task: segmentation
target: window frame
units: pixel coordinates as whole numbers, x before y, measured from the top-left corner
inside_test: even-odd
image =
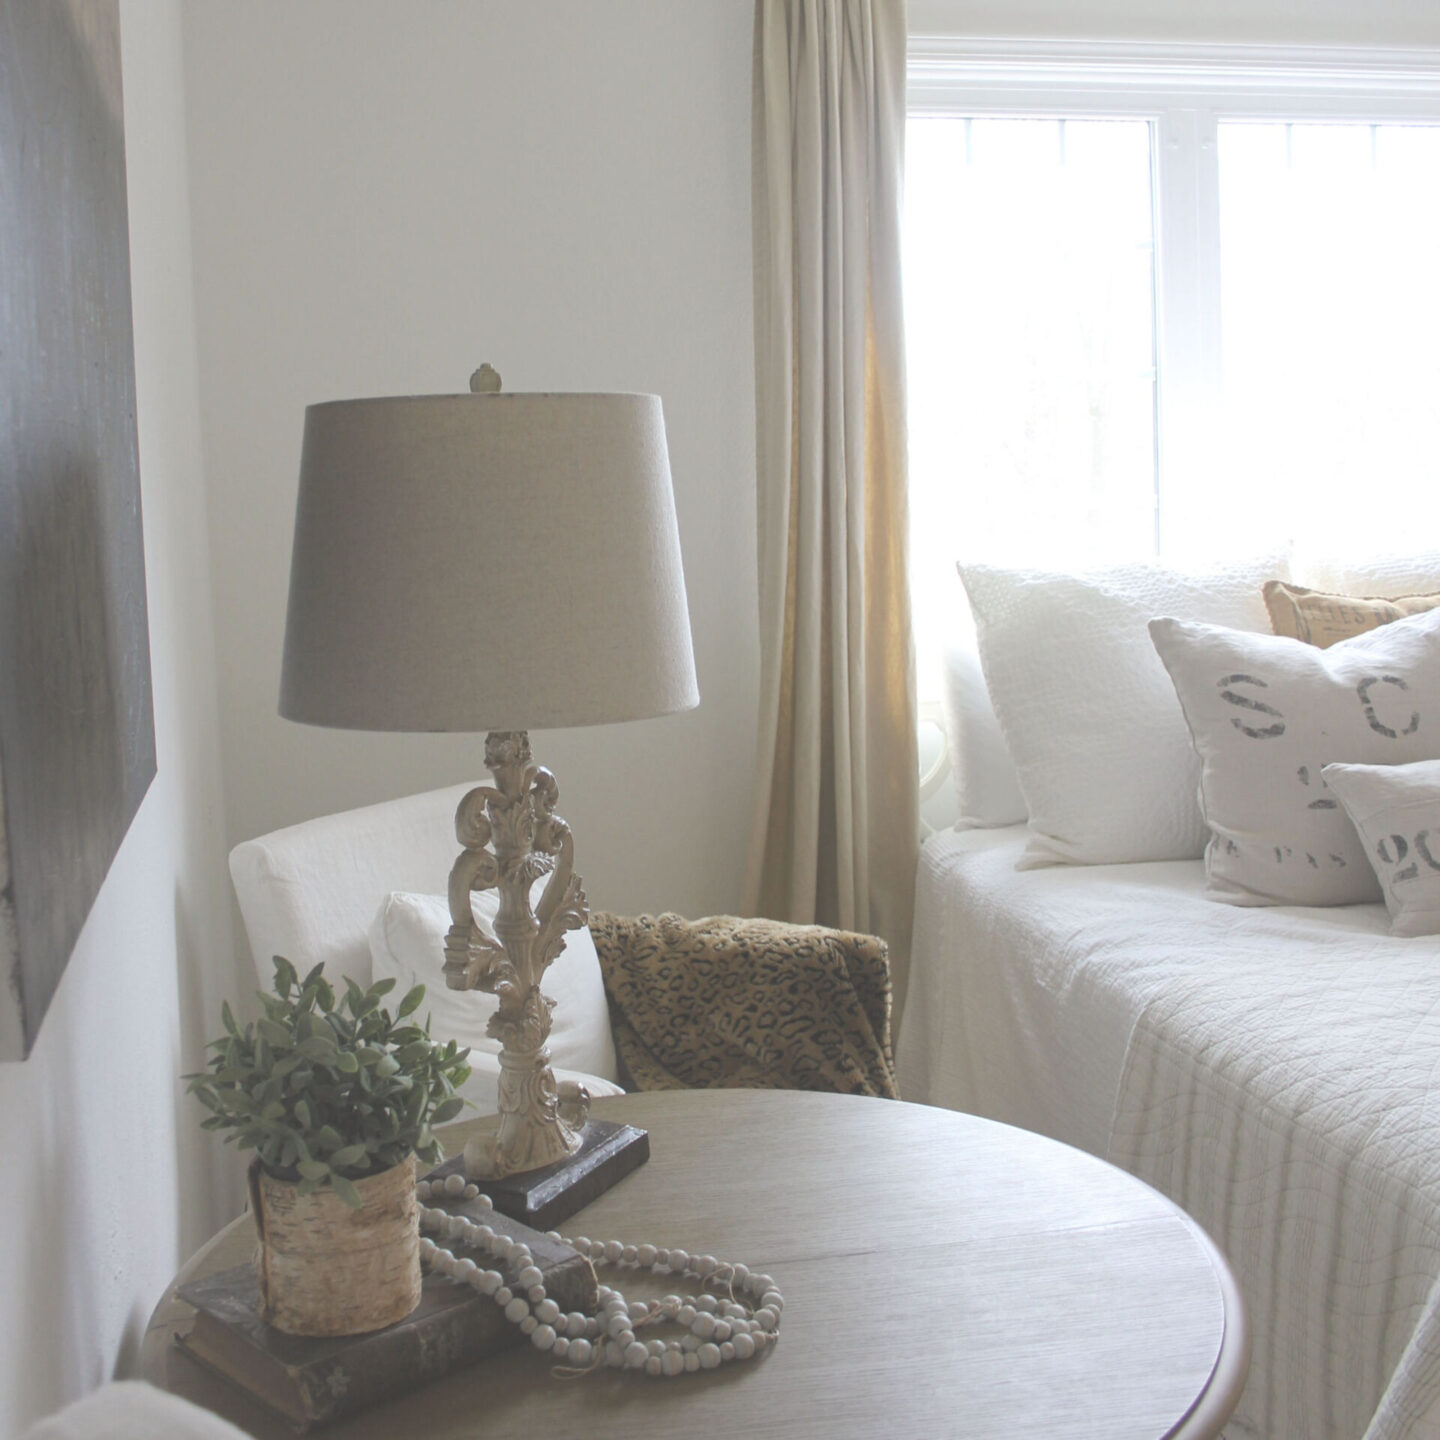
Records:
[[[907,115],[1148,119],[1154,127],[1151,174],[1155,245],[1156,415],[1156,548],[1160,554],[1179,546],[1184,505],[1166,507],[1165,493],[1198,495],[1210,465],[1222,384],[1218,127],[1221,121],[1271,120],[1440,124],[1440,49],[1167,44],[910,36],[907,53]]]

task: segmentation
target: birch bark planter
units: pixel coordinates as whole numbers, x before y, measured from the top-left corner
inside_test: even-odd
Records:
[[[295,1335],[326,1336],[357,1334],[381,1328],[407,1317],[420,1301],[419,1209],[415,1194],[415,1161],[413,1155],[386,1172],[354,1182],[363,1202],[359,1210],[349,1207],[327,1188],[301,1197],[294,1182],[273,1178],[253,1161],[249,1173],[251,1200],[259,1237],[256,1258],[261,1319],[278,1330]]]

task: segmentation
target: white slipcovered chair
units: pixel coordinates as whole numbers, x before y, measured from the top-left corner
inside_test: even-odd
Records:
[[[26,1430],[21,1440],[162,1440],[247,1440],[246,1434],[232,1424],[181,1397],[167,1393],[141,1381],[121,1381],[105,1384],[51,1416],[39,1421]]]
[[[444,897],[449,871],[458,851],[454,828],[455,808],[472,785],[459,785],[310,820],[239,844],[230,854],[230,868],[261,986],[268,991],[274,981],[273,955],[285,955],[301,973],[320,963],[333,984],[347,974],[364,986],[386,974],[398,979],[397,996],[415,980],[427,985],[427,996],[418,1013],[432,1016],[432,1035],[471,1046],[472,1075],[462,1092],[482,1114],[495,1111],[499,1044],[484,1033],[495,999],[481,992],[448,991],[443,980],[441,946],[449,912]],[[550,1049],[558,1078],[579,1081],[596,1097],[621,1093],[599,963],[587,929],[569,935],[566,950],[547,972],[545,992],[557,1000]],[[483,924],[494,893],[477,897],[476,914]]]

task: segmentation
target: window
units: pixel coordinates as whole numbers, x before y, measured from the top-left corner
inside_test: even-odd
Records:
[[[1154,252],[1150,125],[1144,120],[925,117],[908,124],[905,231],[911,468],[921,479],[927,518],[915,540],[943,564],[958,533],[986,553],[1060,550],[1075,543],[1147,553],[1154,548],[1156,482]]]
[[[1223,493],[1226,508],[1245,507],[1266,533],[1376,550],[1427,532],[1440,545],[1440,273],[1440,125],[1223,123],[1218,126],[1223,417],[1229,458]]]
[[[1440,542],[1440,263],[1440,68],[1379,53],[1304,59],[1253,50],[1004,45],[912,40],[904,229],[916,629],[923,701],[936,693],[937,650],[956,607],[955,556],[1073,565],[1154,555],[1250,553],[1287,542],[1320,553]]]

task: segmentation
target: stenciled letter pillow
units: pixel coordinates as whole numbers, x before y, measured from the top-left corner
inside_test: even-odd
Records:
[[[1197,575],[1149,564],[1131,564],[1077,575],[964,564],[959,568],[974,612],[983,674],[1029,813],[1031,831],[1020,868],[1060,863],[1106,863],[1199,857],[1207,836],[1196,798],[1198,767],[1176,697],[1146,632],[1150,618],[1170,614],[1258,631],[1269,628],[1259,587],[1281,566],[1273,559]]]
[[[455,1040],[471,1049],[472,1078],[462,1092],[484,1112],[494,1111],[500,1043],[486,1034],[486,1025],[499,1004],[495,996],[480,990],[453,990],[445,983],[443,945],[451,921],[446,897],[396,892],[383,901],[369,931],[373,979],[395,978],[400,992],[417,982],[426,985],[426,994],[417,1016],[432,1016],[431,1036]],[[585,926],[566,933],[566,947],[547,970],[541,984],[544,994],[555,1000],[549,1044],[553,1067],[588,1085],[593,1094],[619,1094],[618,1072],[599,961],[589,930]],[[476,892],[472,898],[476,922],[492,936],[499,895],[491,890]]]
[[[1440,935],[1440,759],[1397,765],[1330,764],[1324,767],[1323,776],[1356,828],[1380,885],[1391,919],[1392,933],[1399,936]]]
[[[1173,680],[1201,763],[1201,804],[1212,835],[1206,849],[1209,894],[1234,904],[1333,905],[1380,899],[1380,888],[1355,828],[1326,783],[1321,768],[1330,763],[1385,765],[1440,758],[1440,609],[1391,623],[1323,650],[1289,639],[1164,618],[1150,623],[1154,644]]]
[[[1264,585],[1263,592],[1274,634],[1300,640],[1324,648],[1409,615],[1421,614],[1440,606],[1440,593],[1401,595],[1392,597],[1335,594],[1271,579]]]

